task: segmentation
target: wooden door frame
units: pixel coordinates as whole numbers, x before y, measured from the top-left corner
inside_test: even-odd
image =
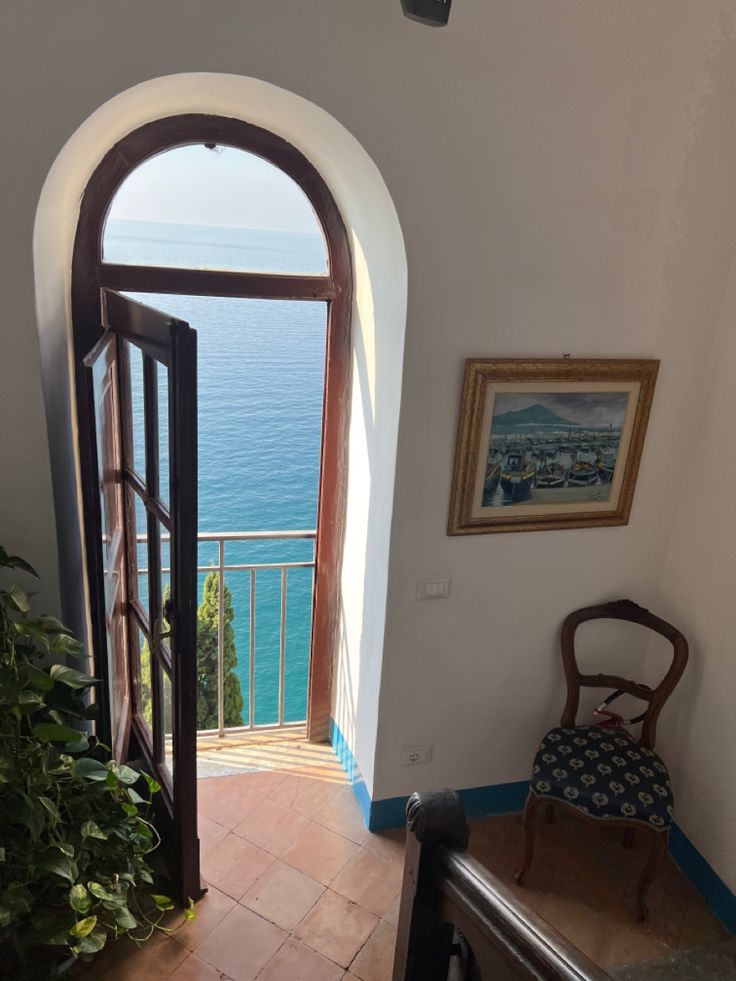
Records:
[[[156,120],[129,133],[110,149],[93,172],[83,195],[73,252],[71,296],[76,403],[89,610],[95,670],[102,679],[103,695],[100,701],[100,734],[104,741],[111,731],[107,665],[104,613],[104,590],[100,535],[101,519],[89,389],[84,370],[84,357],[102,334],[100,289],[270,299],[325,300],[328,310],[312,636],[310,659],[307,734],[311,742],[327,740],[332,699],[332,680],[338,640],[340,581],[347,495],[348,433],[351,376],[352,262],[347,231],[333,196],[320,174],[297,148],[269,131],[238,119],[202,114],[182,114]],[[161,152],[190,144],[228,145],[263,157],[292,178],[307,196],[322,227],[327,247],[329,264],[327,276],[294,276],[119,265],[102,262],[102,242],[105,223],[115,193],[134,168]]]

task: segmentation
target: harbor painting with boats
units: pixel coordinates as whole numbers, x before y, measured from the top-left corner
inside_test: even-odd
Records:
[[[620,525],[628,523],[659,365],[655,359],[564,359],[466,359],[459,416],[448,524],[448,535],[479,534]]]
[[[481,504],[482,508],[520,505],[539,505],[605,502],[610,500],[630,395],[628,391],[559,392],[496,392],[493,405]]]

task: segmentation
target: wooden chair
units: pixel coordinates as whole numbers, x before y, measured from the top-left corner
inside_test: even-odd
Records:
[[[679,681],[688,660],[688,643],[676,628],[629,600],[620,601],[580,609],[568,615],[563,624],[561,635],[561,651],[567,685],[567,699],[560,726],[549,731],[542,740],[533,765],[529,791],[523,815],[524,841],[524,859],[515,877],[520,885],[532,863],[537,812],[540,802],[546,802],[546,819],[552,821],[556,805],[562,805],[584,818],[624,827],[624,843],[630,847],[635,828],[643,828],[651,837],[651,850],[637,888],[637,913],[641,923],[648,918],[646,896],[660,863],[666,854],[673,812],[673,797],[667,768],[654,749],[657,721],[662,708]],[[673,659],[662,681],[655,689],[615,675],[583,675],[578,668],[574,645],[576,629],[583,623],[597,619],[617,619],[639,624],[665,637],[673,646]],[[618,689],[648,703],[639,740],[622,728],[597,725],[578,725],[576,721],[581,687]]]

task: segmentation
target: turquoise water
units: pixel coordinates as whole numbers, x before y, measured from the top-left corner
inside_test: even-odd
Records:
[[[299,302],[141,294],[130,296],[189,322],[198,333],[199,532],[315,529],[316,523],[327,312],[324,302]],[[324,271],[324,247],[320,237],[300,234],[110,221],[104,242],[107,261],[277,272]],[[255,723],[261,725],[278,721],[280,605],[281,574],[277,571],[259,571],[256,578]],[[312,569],[288,572],[286,639],[285,721],[305,720],[311,628]],[[238,671],[245,703],[243,722],[248,724],[249,674],[249,573],[229,572],[225,578],[233,595]],[[313,559],[312,542],[237,543],[226,546],[226,563],[301,561]],[[217,544],[200,543],[199,565],[215,562]],[[134,409],[137,447],[142,447],[142,408],[137,400]],[[133,362],[133,395],[142,388]],[[162,459],[162,486],[168,472]]]

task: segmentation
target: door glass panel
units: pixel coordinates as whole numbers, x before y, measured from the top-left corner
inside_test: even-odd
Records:
[[[127,503],[127,514],[129,541],[128,551],[129,573],[128,578],[130,598],[137,600],[149,624],[150,623],[148,575],[148,552],[147,511],[140,497],[129,485],[126,489]]]
[[[143,379],[143,355],[140,349],[135,345],[127,344],[130,366],[130,390],[132,434],[133,465],[141,480],[145,480],[146,467],[145,462],[144,396]]]
[[[236,148],[218,146],[211,150],[200,144],[171,149],[142,163],[127,177],[113,199],[103,236],[103,258],[108,263],[218,270],[324,275],[328,272],[328,256],[322,228],[306,195],[291,177],[263,158]]]
[[[161,672],[162,684],[162,703],[163,721],[165,764],[173,779],[175,763],[173,748],[173,689],[171,677],[163,668]]]
[[[170,503],[169,435],[169,374],[167,368],[163,365],[157,362],[158,396],[159,464],[159,497],[168,509]]]
[[[150,731],[153,726],[153,696],[151,654],[150,645],[142,632],[139,628],[135,633],[137,638],[140,671],[136,672],[137,676],[137,697],[136,706],[138,714],[145,722]]]

